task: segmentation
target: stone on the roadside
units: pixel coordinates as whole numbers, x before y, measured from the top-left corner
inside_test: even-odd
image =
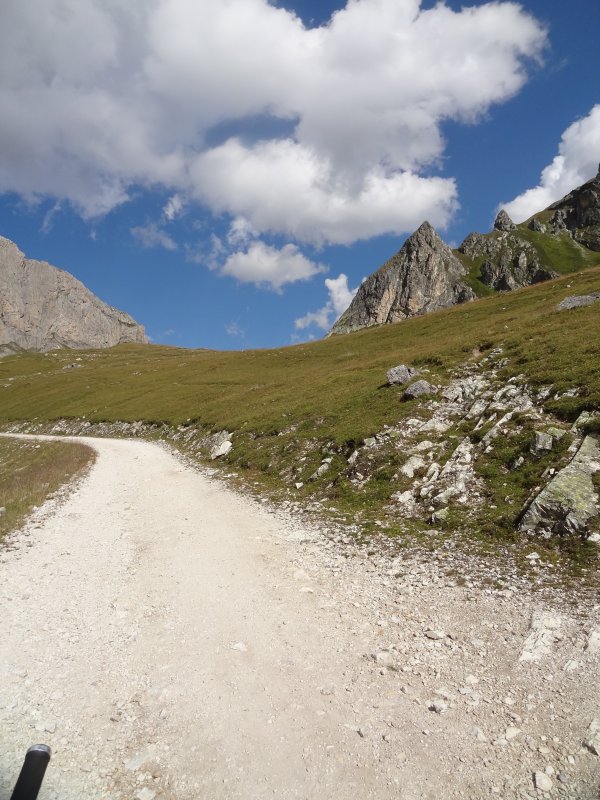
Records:
[[[214,446],[211,451],[211,459],[214,460],[220,457],[227,455],[231,450],[233,446],[231,441],[229,439],[225,439],[219,443]]]
[[[422,379],[410,385],[404,392],[404,399],[415,399],[419,397],[431,394],[435,391],[433,386],[426,381]]]
[[[588,736],[583,743],[586,748],[596,756],[600,756],[600,718],[594,718],[590,724],[588,731]]]
[[[510,741],[518,737],[521,732],[520,728],[514,726],[510,726],[506,728],[505,735],[505,740]]]
[[[382,667],[391,668],[394,664],[394,660],[392,654],[388,651],[383,650],[375,652],[371,655],[376,664]]]
[[[447,703],[443,702],[444,701],[435,700],[428,705],[428,709],[438,714],[441,714],[447,711],[449,707]]]
[[[595,489],[593,477],[600,469],[600,447],[598,441],[594,436],[588,435],[584,439],[572,461],[558,473],[542,491],[538,494],[524,511],[519,527],[523,531],[534,531],[538,528],[562,535],[582,534],[586,531],[591,520],[598,517],[598,495]]]
[[[438,640],[442,640],[446,638],[446,633],[442,631],[438,630],[427,629],[425,632],[425,636],[431,640],[437,641]]]
[[[387,371],[387,381],[389,385],[402,385],[407,383],[420,373],[417,369],[401,364],[400,364]]]
[[[534,784],[536,788],[542,791],[546,792],[550,792],[553,787],[553,783],[550,777],[546,773],[542,772],[534,772]]]

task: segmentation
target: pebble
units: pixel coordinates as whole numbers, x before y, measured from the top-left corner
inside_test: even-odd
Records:
[[[431,640],[441,640],[447,637],[443,631],[428,629],[425,632],[425,636]]]
[[[534,784],[536,788],[542,791],[547,792],[551,791],[553,787],[553,783],[550,777],[544,772],[534,772]]]

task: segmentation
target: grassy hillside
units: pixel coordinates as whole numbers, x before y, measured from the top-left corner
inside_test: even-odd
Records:
[[[445,386],[464,365],[478,365],[491,352],[503,349],[495,379],[501,387],[513,376],[533,387],[551,386],[542,407],[564,429],[583,411],[600,410],[600,304],[558,313],[555,306],[566,296],[600,291],[600,265],[553,281],[395,324],[288,348],[242,352],[217,352],[142,345],[121,346],[110,350],[16,355],[0,360],[0,427],[24,421],[38,425],[61,419],[85,420],[91,423],[122,421],[166,424],[175,437],[186,440],[226,429],[233,433],[233,450],[219,463],[276,496],[311,502],[365,531],[381,526],[397,538],[412,537],[432,526],[425,516],[406,522],[392,498],[406,486],[399,472],[408,454],[390,434],[380,448],[361,448],[360,456],[351,469],[347,458],[370,436],[401,429],[404,419],[424,418],[425,401],[403,401],[401,390],[386,385],[386,370],[400,362],[419,367],[430,382]],[[566,457],[567,442],[553,454],[529,460],[519,472],[510,468],[514,460],[527,453],[536,422],[520,421],[489,456],[478,456],[477,471],[485,486],[478,508],[450,510],[448,521],[440,526],[453,535],[462,533],[486,547],[516,542],[515,524],[517,512],[550,467],[560,467]],[[487,427],[478,433],[459,425],[449,431],[437,457],[442,465],[462,436],[479,442]],[[331,460],[325,475],[311,478],[325,456]],[[581,550],[576,548],[576,561],[581,565]]]
[[[570,420],[584,409],[600,408],[600,314],[598,305],[558,314],[554,308],[564,296],[600,291],[600,266],[578,274],[393,325],[281,349],[240,352],[220,352],[139,345],[120,346],[109,350],[17,355],[0,360],[0,424],[20,420],[48,420],[84,417],[91,421],[118,420],[162,421],[175,425],[198,422],[213,429],[250,430],[259,434],[277,434],[295,423],[298,435],[318,435],[339,442],[362,439],[380,430],[383,425],[410,412],[409,404],[399,404],[396,392],[384,386],[386,369],[401,362],[430,367],[433,377],[443,380],[449,369],[470,357],[473,350],[502,346],[516,368],[536,384],[552,383],[559,392],[577,386],[584,387],[581,396],[548,404],[552,409]]]
[[[85,445],[61,442],[33,442],[4,438],[0,438],[0,481],[2,506],[3,510],[0,516],[0,542],[6,533],[18,527],[35,506],[39,506],[49,496],[70,480],[83,472],[93,461],[95,457],[94,451]]]

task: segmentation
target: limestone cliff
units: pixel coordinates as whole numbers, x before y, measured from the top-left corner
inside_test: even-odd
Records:
[[[45,262],[27,259],[14,243],[0,236],[0,351],[6,353],[22,350],[45,351],[61,348],[83,349],[108,347],[125,342],[148,342],[143,327],[127,314],[104,303],[72,275]]]
[[[424,222],[417,231],[408,238],[400,250],[379,269],[363,282],[348,309],[344,312],[331,329],[330,334],[346,333],[362,328],[380,324],[396,322],[411,316],[420,315],[474,299],[474,292],[464,281],[466,270],[428,222]]]
[[[574,190],[557,202],[548,207],[554,212],[549,224],[563,224],[577,242],[594,251],[600,251],[600,169],[598,174],[592,179]]]

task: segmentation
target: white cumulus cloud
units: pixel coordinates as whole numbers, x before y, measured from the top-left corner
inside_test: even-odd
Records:
[[[145,226],[139,226],[131,228],[130,231],[133,236],[143,247],[148,248],[160,247],[172,251],[178,249],[177,243],[163,230],[156,223],[151,223]]]
[[[312,325],[314,325],[324,330],[328,330],[336,319],[343,313],[350,304],[357,291],[358,288],[351,290],[348,284],[348,278],[343,272],[338,277],[333,279],[328,278],[324,282],[329,294],[329,298],[323,307],[314,312],[309,312],[302,317],[295,320],[295,327],[300,330],[304,329]]]
[[[313,262],[302,254],[296,245],[290,243],[279,249],[258,240],[250,243],[248,249],[237,251],[229,255],[220,270],[221,274],[232,276],[245,283],[252,283],[280,292],[285,284],[309,279],[320,273],[325,272],[327,268],[323,265]]]
[[[539,58],[547,40],[543,27],[517,3],[493,1],[454,11],[442,2],[423,10],[419,0],[351,0],[326,24],[310,29],[292,12],[263,0],[130,0],[126,3],[103,0],[26,0],[4,4],[0,32],[0,192],[15,192],[30,200],[45,196],[68,201],[87,219],[106,213],[145,187],[169,192],[164,218],[172,220],[192,198],[211,211],[245,219],[259,235],[273,232],[299,241],[347,243],[386,232],[402,234],[426,218],[443,227],[457,206],[455,181],[422,175],[423,167],[436,167],[445,148],[439,125],[447,119],[475,122],[494,104],[509,100],[525,83],[528,60]],[[247,136],[247,119],[265,122],[261,142]],[[276,121],[279,133],[270,135],[268,122]]]
[[[558,147],[558,154],[542,172],[538,186],[529,189],[511,201],[501,205],[516,222],[521,222],[558,200],[575,188],[596,175],[600,158],[600,104],[594,106],[587,116],[577,121],[565,130]]]

